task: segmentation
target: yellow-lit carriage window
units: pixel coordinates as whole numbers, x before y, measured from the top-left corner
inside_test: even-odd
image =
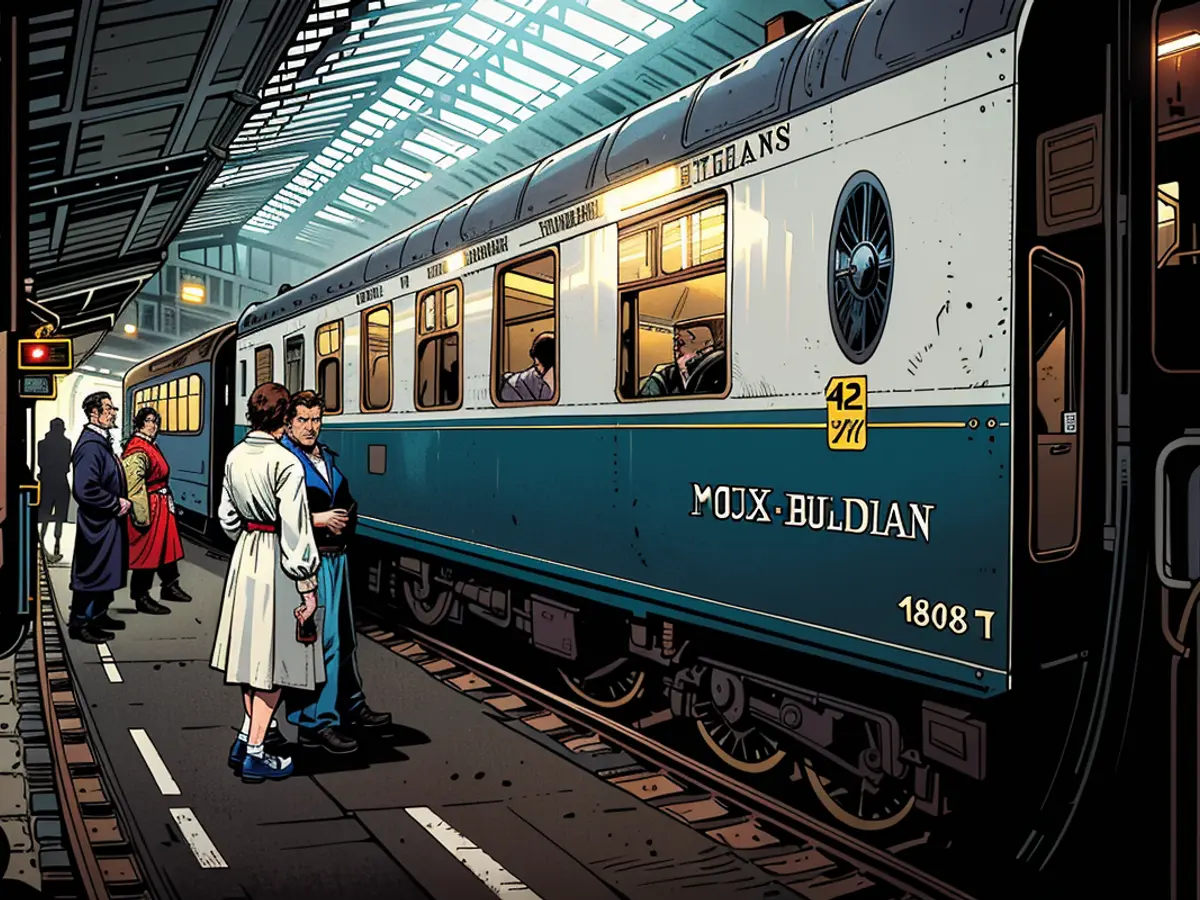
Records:
[[[416,376],[414,386],[414,401],[416,409],[424,411],[433,410],[456,409],[461,403],[462,372],[460,367],[462,343],[459,311],[460,287],[458,282],[429,289],[418,300],[422,312],[431,306],[441,310],[441,318],[429,332],[418,335],[416,350]]]
[[[444,293],[444,327],[453,328],[458,325],[459,317],[459,290],[457,286],[453,286],[446,289]]]
[[[436,303],[437,297],[436,293],[431,293],[422,300],[421,325],[421,333],[429,333],[436,329]]]
[[[188,396],[188,431],[199,431],[201,423],[201,380],[198,374],[189,375]]]
[[[361,347],[362,353],[361,399],[363,411],[383,411],[390,408],[392,384],[391,365],[392,311],[390,303],[362,313],[363,338]]]
[[[256,348],[254,357],[255,363],[255,388],[273,381],[273,348],[269,345],[264,345]]]
[[[725,216],[723,203],[718,203],[664,222],[662,228],[662,274],[672,274],[688,268],[723,259],[725,248]]]
[[[619,265],[619,282],[624,283],[646,279],[654,276],[653,266],[652,245],[653,229],[647,230],[621,237],[618,243]]]
[[[325,404],[325,414],[339,414],[342,409],[341,399],[342,381],[341,367],[342,353],[342,321],[323,324],[317,328],[315,341],[316,357],[317,389]]]

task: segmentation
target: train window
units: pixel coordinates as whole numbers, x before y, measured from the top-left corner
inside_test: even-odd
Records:
[[[268,383],[273,382],[273,348],[269,345],[263,345],[255,349],[255,387]]]
[[[622,283],[642,280],[653,276],[653,229],[649,229],[621,237],[618,242],[619,268],[618,280]]]
[[[289,393],[294,394],[304,389],[304,338],[302,333],[288,337],[285,342],[284,384]]]
[[[459,312],[461,297],[461,283],[456,282],[430,289],[419,296],[418,305],[423,327],[417,338],[416,356],[415,405],[418,410],[431,410],[454,409],[461,405],[461,372],[462,338]]]
[[[341,396],[342,380],[341,364],[342,356],[342,335],[343,325],[340,321],[323,324],[317,328],[315,337],[316,353],[317,390],[325,404],[325,413],[330,415],[342,412]]]
[[[361,405],[364,412],[376,412],[391,409],[392,376],[391,371],[392,309],[390,304],[385,304],[363,312],[362,317],[363,340],[362,345]]]
[[[199,375],[191,374],[135,392],[132,415],[144,408],[153,408],[159,416],[159,431],[164,434],[196,434],[202,430],[202,409],[204,385]]]
[[[723,260],[725,239],[725,212],[723,202],[681,216],[662,224],[662,274],[671,274],[706,263]]]
[[[1030,549],[1035,559],[1063,558],[1073,552],[1078,540],[1080,516],[1080,440],[1082,433],[1083,320],[1084,274],[1080,265],[1042,248],[1032,250],[1029,263],[1030,367],[1030,413],[1032,421],[1032,503],[1030,525]]]
[[[648,226],[644,218],[620,229],[618,279],[620,318],[617,399],[627,401],[683,396],[726,396],[730,382],[727,354],[726,301],[727,278],[725,260],[726,228],[725,199],[723,193],[653,217]],[[631,258],[645,249],[647,258],[635,271]],[[657,243],[662,252],[652,252]]]
[[[548,250],[513,262],[497,270],[492,390],[494,403],[506,405],[554,404],[558,398],[558,354],[555,338],[557,330],[559,264],[557,250]]]
[[[240,361],[240,373],[241,395],[243,398],[247,396],[247,367],[246,362],[244,359]]]

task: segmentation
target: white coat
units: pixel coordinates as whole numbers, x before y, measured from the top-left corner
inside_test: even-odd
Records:
[[[235,544],[227,574],[211,663],[212,667],[224,672],[226,682],[266,691],[284,687],[312,690],[325,679],[321,635],[313,645],[297,642],[294,611],[302,602],[301,592],[315,589],[319,559],[307,499],[304,468],[298,458],[267,433],[251,432],[227,455],[219,512],[220,527]],[[276,533],[246,530],[248,521],[276,526]]]

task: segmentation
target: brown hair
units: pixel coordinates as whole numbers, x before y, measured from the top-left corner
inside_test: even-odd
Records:
[[[290,399],[290,395],[283,385],[274,382],[258,385],[249,399],[247,407],[247,416],[251,430],[273,432],[284,426]]]
[[[705,316],[677,321],[674,326],[676,330],[685,330],[701,328],[707,329],[711,335],[714,349],[724,349],[725,326],[724,316],[718,315],[716,316]]]
[[[303,407],[311,409],[316,408],[323,412],[325,408],[324,402],[320,395],[310,390],[304,390],[293,395],[288,405],[285,419],[288,424],[297,416],[298,408]]]

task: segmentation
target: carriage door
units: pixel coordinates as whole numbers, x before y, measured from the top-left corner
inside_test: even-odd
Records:
[[[1083,316],[1084,274],[1080,265],[1038,246],[1031,252],[1029,270],[1030,358],[1031,410],[1034,439],[1032,467],[1034,496],[1030,523],[1031,551],[1036,559],[1046,561],[1069,555],[1078,541],[1080,520],[1081,433],[1080,406],[1083,372]]]

